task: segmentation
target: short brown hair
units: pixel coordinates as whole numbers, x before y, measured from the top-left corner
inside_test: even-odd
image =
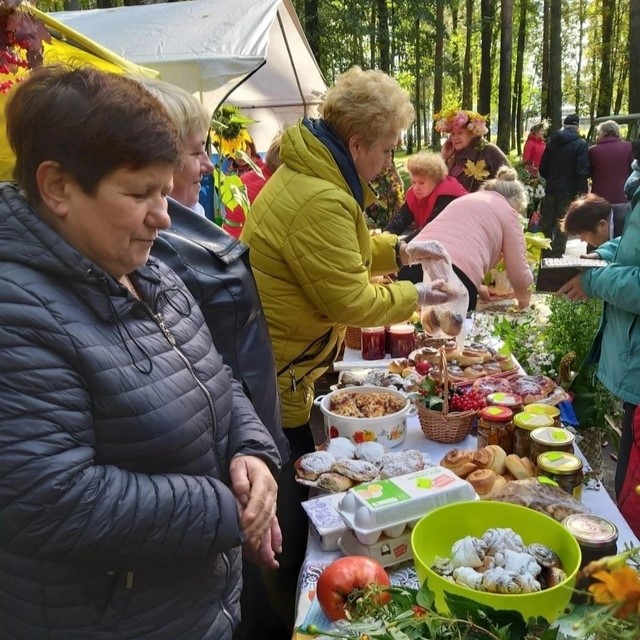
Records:
[[[583,232],[589,232],[596,233],[598,222],[609,218],[611,211],[611,204],[605,199],[593,193],[589,193],[578,198],[571,203],[562,222],[562,228],[563,232],[569,235],[578,235]]]
[[[175,126],[161,103],[135,81],[88,67],[76,68],[60,65],[45,65],[34,71],[10,93],[6,108],[7,136],[16,158],[13,176],[33,203],[41,201],[36,179],[37,168],[45,161],[55,161],[70,174],[86,194],[93,195],[104,177],[121,168],[136,170],[157,163],[176,164],[179,160],[182,147]]]

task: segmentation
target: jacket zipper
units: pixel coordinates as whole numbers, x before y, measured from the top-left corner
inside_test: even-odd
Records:
[[[226,607],[221,597],[220,604],[222,611],[225,616],[230,622],[231,628],[235,630],[235,623],[232,615]],[[230,571],[230,562],[225,551],[221,555],[222,557],[226,575],[226,583],[228,584],[229,577]]]

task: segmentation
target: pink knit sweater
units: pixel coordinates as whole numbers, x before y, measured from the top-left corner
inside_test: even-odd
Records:
[[[478,289],[481,285],[485,274],[504,257],[507,275],[517,298],[525,296],[528,288],[533,283],[533,276],[526,260],[526,251],[523,230],[517,214],[504,197],[496,192],[480,190],[460,197],[449,204],[438,217],[422,229],[412,242],[423,240],[436,240],[444,246],[451,257],[452,263],[462,271]]]

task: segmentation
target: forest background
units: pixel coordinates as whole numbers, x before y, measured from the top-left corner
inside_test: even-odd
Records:
[[[433,114],[442,109],[461,106],[490,116],[490,136],[507,153],[514,149],[519,156],[528,127],[544,118],[550,122],[550,132],[560,127],[567,109],[589,118],[621,113],[640,113],[640,0],[292,0],[318,65],[330,85],[337,75],[356,63],[364,68],[379,68],[395,77],[412,95],[417,117],[406,143],[412,148],[440,148],[440,136],[433,129]],[[37,0],[35,5],[43,11],[72,10],[152,3],[144,0]]]

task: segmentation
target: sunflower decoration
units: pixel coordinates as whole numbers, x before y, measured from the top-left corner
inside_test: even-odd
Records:
[[[228,156],[234,157],[237,151],[243,151],[247,148],[247,143],[251,141],[251,137],[247,130],[247,126],[255,121],[243,115],[237,107],[230,105],[223,105],[218,108],[214,114],[211,125],[211,138],[218,151],[223,157]]]

